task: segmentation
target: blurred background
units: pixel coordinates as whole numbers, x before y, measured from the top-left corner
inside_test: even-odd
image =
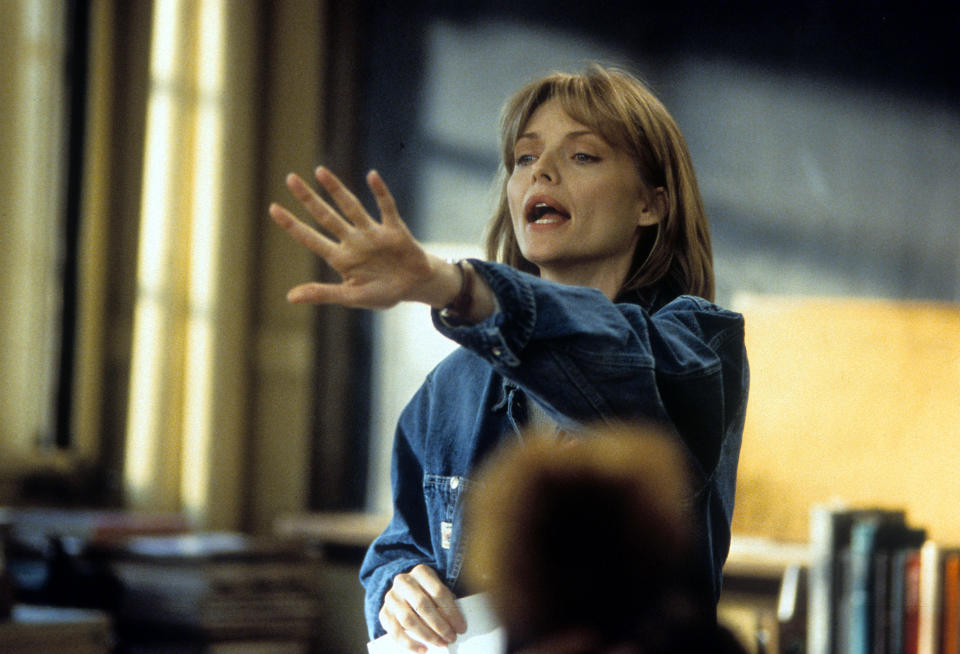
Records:
[[[719,303],[731,305],[743,294],[955,303],[960,300],[960,90],[956,73],[960,11],[955,3],[790,1],[785,3],[515,1],[152,0],[6,0],[0,4],[0,145],[0,214],[0,504],[175,513],[196,529],[272,534],[278,516],[303,512],[388,512],[385,487],[392,426],[399,409],[448,345],[433,336],[424,311],[369,312],[289,306],[283,297],[289,286],[330,274],[268,221],[265,208],[274,200],[293,205],[282,183],[287,171],[307,175],[320,162],[334,169],[366,200],[362,174],[375,166],[386,179],[415,235],[443,253],[477,252],[493,201],[499,107],[508,94],[532,77],[596,60],[629,68],[647,81],[670,109],[688,140],[713,232]]]

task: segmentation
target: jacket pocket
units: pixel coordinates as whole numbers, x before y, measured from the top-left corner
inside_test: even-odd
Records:
[[[424,494],[431,532],[430,536],[434,554],[439,571],[449,587],[454,588],[459,577],[463,561],[463,502],[471,483],[466,477],[425,474],[423,484]]]

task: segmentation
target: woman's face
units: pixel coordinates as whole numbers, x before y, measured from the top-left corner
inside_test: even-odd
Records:
[[[515,147],[514,168],[507,182],[507,197],[514,230],[522,255],[540,268],[541,277],[595,287],[607,292],[610,284],[615,295],[628,270],[639,236],[639,227],[658,223],[660,218],[655,192],[646,190],[634,162],[626,152],[612,146],[593,130],[569,117],[555,98],[539,106],[521,131]]]

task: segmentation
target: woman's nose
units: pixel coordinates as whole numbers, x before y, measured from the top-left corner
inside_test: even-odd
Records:
[[[552,182],[557,181],[559,176],[555,163],[554,157],[551,153],[543,152],[536,160],[533,166],[532,171],[534,181],[541,179]]]

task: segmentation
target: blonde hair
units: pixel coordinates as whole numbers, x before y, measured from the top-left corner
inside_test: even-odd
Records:
[[[714,297],[714,281],[710,233],[691,160],[685,141],[674,120],[664,106],[643,83],[627,72],[594,64],[583,74],[556,73],[529,83],[512,96],[503,107],[500,137],[502,160],[500,171],[500,196],[496,211],[487,229],[486,242],[487,257],[537,275],[538,268],[522,255],[513,229],[505,187],[514,167],[514,148],[520,133],[536,109],[548,100],[556,99],[571,118],[593,129],[612,146],[623,149],[636,163],[641,179],[648,189],[664,188],[669,210],[659,225],[648,227],[642,235],[620,294],[653,295],[661,284],[667,284],[673,293],[697,295],[712,301]]]

